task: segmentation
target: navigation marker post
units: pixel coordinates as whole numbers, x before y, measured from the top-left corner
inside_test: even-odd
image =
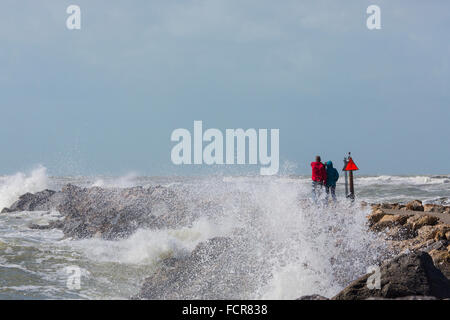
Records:
[[[346,194],[349,199],[354,200],[355,196],[354,190],[354,186],[353,171],[359,170],[359,169],[354,162],[351,156],[351,154],[349,151],[349,155],[347,159],[343,161],[346,163],[343,170],[347,175],[347,170],[349,173],[349,182],[350,192],[351,193],[347,194],[347,184],[346,185]],[[347,182],[347,178],[346,177],[346,182]]]
[[[344,166],[342,170],[343,172],[344,170],[345,176],[345,196],[348,197],[348,175],[346,170],[345,172],[345,169],[347,165],[347,157],[344,157],[343,163],[344,161]]]

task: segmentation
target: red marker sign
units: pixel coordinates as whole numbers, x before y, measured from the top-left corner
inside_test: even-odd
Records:
[[[354,171],[359,170],[359,169],[354,162],[351,157],[349,157],[346,167],[345,166],[344,171]]]

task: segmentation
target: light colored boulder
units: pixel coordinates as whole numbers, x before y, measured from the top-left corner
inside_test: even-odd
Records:
[[[396,215],[386,214],[374,225],[374,229],[379,230],[405,224],[408,218],[408,216],[402,215]]]
[[[419,200],[414,200],[406,204],[407,211],[408,210],[417,211],[424,211],[424,208],[421,201]]]
[[[433,216],[427,215],[414,215],[408,219],[406,224],[411,230],[415,231],[426,225],[430,225],[432,226],[437,224],[439,220],[438,218]]]
[[[372,211],[372,213],[367,216],[368,222],[369,222],[369,226],[373,226],[375,224],[380,220],[382,219],[385,214],[386,213],[382,210],[380,209],[376,209]]]
[[[426,212],[435,212],[440,213],[444,212],[445,208],[444,206],[435,204],[427,204],[423,205],[425,213]]]

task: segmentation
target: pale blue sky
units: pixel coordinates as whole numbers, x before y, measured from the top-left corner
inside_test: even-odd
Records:
[[[51,174],[107,174],[120,175],[130,171],[151,175],[213,173],[215,168],[174,167],[170,160],[170,133],[177,128],[192,128],[194,120],[203,120],[205,128],[280,128],[280,161],[296,165],[296,173],[308,173],[310,163],[315,155],[338,162],[339,167],[346,152],[351,150],[362,174],[425,174],[450,173],[450,92],[450,1],[365,1],[181,0],[90,1],[84,0],[60,1],[3,0],[0,12],[0,106],[2,118],[0,129],[0,175],[29,169],[38,164],[46,166]],[[82,11],[82,30],[69,32],[65,25],[68,4],[78,4]],[[366,7],[374,3],[381,7],[382,30],[370,31],[366,28]]]

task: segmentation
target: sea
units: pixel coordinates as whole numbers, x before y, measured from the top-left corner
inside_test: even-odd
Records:
[[[100,176],[49,176],[45,167],[40,167],[30,172],[0,176],[0,208],[11,206],[23,193],[40,191],[46,189],[59,190],[68,183],[84,187],[120,188],[161,185],[183,193],[187,205],[193,201],[208,203],[195,221],[179,228],[165,228],[154,230],[141,228],[126,239],[115,240],[66,238],[59,229],[39,230],[29,228],[30,224],[44,224],[63,217],[55,210],[47,211],[4,213],[0,215],[0,299],[128,299],[138,293],[145,278],[152,274],[164,258],[189,255],[199,243],[218,236],[239,237],[251,259],[235,263],[257,265],[252,274],[240,275],[252,283],[251,287],[233,293],[235,299],[294,299],[304,295],[315,294],[331,297],[352,280],[366,273],[367,269],[391,254],[385,242],[378,235],[368,231],[366,218],[371,208],[360,203],[398,202],[402,203],[415,199],[430,203],[450,205],[450,175],[389,176],[385,175],[371,176],[355,175],[355,203],[345,198],[343,175],[337,183],[337,202],[326,205],[312,201],[310,176],[296,175],[274,176],[212,176],[182,177],[178,176],[150,177],[131,174],[120,177]],[[218,272],[211,285],[226,283],[233,274],[221,274],[219,266],[210,266]],[[220,210],[219,214],[209,215],[207,210]],[[205,292],[198,292],[199,299],[205,296]]]

